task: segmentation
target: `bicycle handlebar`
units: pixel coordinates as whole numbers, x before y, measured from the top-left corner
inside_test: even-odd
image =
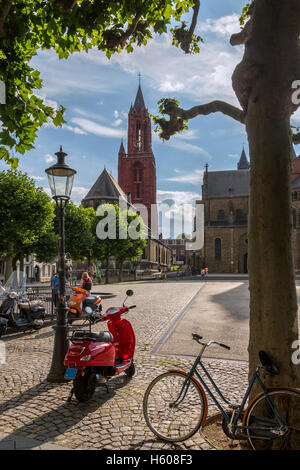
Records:
[[[194,340],[195,340],[204,346],[208,346],[207,347],[213,344],[216,344],[226,349],[230,350],[231,348],[225,344],[214,341],[210,341],[207,343],[203,343],[200,341],[202,338],[203,337],[194,332],[192,332],[192,336]]]

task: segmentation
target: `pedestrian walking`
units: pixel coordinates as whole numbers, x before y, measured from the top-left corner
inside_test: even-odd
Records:
[[[52,301],[55,307],[57,306],[58,295],[59,285],[59,277],[58,272],[55,272],[51,279],[50,284],[51,282],[52,296]]]
[[[201,280],[203,280],[205,276],[205,271],[204,267],[201,271]]]

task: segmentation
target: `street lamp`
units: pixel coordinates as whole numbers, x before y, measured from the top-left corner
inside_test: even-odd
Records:
[[[60,151],[55,154],[57,157],[57,163],[45,170],[48,176],[50,188],[52,196],[56,203],[58,211],[59,233],[59,253],[58,262],[59,284],[59,290],[58,301],[56,309],[56,318],[54,347],[51,368],[47,378],[47,382],[64,382],[64,372],[65,374],[64,359],[68,349],[67,330],[67,311],[65,299],[65,241],[64,230],[65,208],[70,198],[72,189],[74,176],[77,172],[65,163],[65,157],[68,155],[62,151],[62,146],[60,146]]]

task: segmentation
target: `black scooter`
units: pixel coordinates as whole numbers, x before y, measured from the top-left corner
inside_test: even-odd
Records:
[[[30,301],[26,298],[22,297],[20,298],[16,292],[7,292],[0,308],[0,337],[7,332],[8,327],[14,330],[38,330],[43,327],[45,315],[45,308],[40,301]],[[16,318],[16,305],[18,305],[20,312]]]

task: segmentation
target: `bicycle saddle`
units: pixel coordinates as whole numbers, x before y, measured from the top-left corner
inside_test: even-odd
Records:
[[[266,372],[272,375],[278,375],[279,371],[278,367],[275,365],[265,351],[259,351],[259,355],[260,361],[263,367]]]

